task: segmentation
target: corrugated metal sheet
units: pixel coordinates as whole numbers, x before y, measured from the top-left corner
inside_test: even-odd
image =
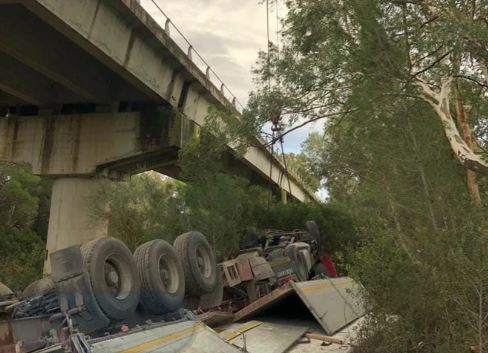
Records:
[[[240,353],[238,349],[219,337],[216,333],[203,323],[194,321],[184,321],[129,334],[91,344],[92,353],[147,353],[151,352],[166,353],[183,353],[187,352],[212,353]]]

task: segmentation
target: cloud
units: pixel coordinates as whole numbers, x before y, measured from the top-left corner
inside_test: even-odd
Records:
[[[265,49],[267,45],[266,22],[266,5],[259,4],[259,0],[178,0],[172,1],[154,0],[179,29],[236,96],[241,103],[246,105],[249,93],[254,87],[251,70],[257,59],[259,51]],[[287,152],[299,152],[301,143],[305,140],[309,132],[318,129],[310,124],[306,127],[287,135],[285,139],[285,148]],[[141,4],[160,24],[164,25],[165,18],[151,0],[141,0]],[[273,12],[270,17],[270,35],[272,41],[276,36],[276,18]],[[182,44],[182,39],[178,40],[177,35],[172,31],[172,38],[176,40],[178,44]]]
[[[158,5],[188,39],[194,47],[204,58],[244,105],[247,101],[249,92],[253,87],[251,72],[251,68],[256,62],[258,51],[266,47],[267,40],[266,33],[266,10],[264,6],[259,4],[257,0],[245,0],[237,2],[233,0],[184,0],[172,1],[154,0]],[[151,0],[142,0],[141,3],[151,15],[162,23],[166,20]],[[177,40],[178,44],[183,42]],[[173,37],[177,37],[176,32]]]

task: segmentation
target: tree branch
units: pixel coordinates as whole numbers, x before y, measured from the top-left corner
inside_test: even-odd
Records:
[[[340,120],[341,120],[349,113],[355,111],[357,111],[357,109],[351,109],[344,111],[340,112],[327,114],[315,117],[312,118],[302,123],[291,128],[284,132],[278,137],[275,138],[270,141],[267,145],[271,145],[278,141],[283,137],[288,134],[313,122],[326,118],[340,115]]]
[[[421,74],[429,70],[435,66],[443,60],[449,55],[451,54],[451,51],[449,51],[447,52],[438,58],[436,60],[426,67],[413,74],[413,78],[415,78]]]
[[[449,100],[451,92],[451,88],[453,77],[449,76],[444,79],[439,92],[432,90],[425,81],[417,79],[416,83],[424,91],[424,100],[432,106],[443,124],[445,134],[450,144],[452,150],[460,162],[468,169],[488,174],[488,162],[470,148],[461,136],[454,120],[451,114]]]

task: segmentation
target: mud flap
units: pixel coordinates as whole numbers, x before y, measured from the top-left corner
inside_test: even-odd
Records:
[[[84,273],[83,274],[73,278],[56,283],[56,289],[59,299],[60,307],[63,312],[68,311],[73,311],[72,318],[77,328],[82,332],[87,334],[101,329],[107,327],[110,321],[101,310],[97,303],[90,284],[88,274]],[[79,312],[76,312],[77,307],[81,309]]]
[[[53,271],[53,277],[60,308],[63,313],[69,313],[74,322],[75,326],[83,333],[92,333],[108,326],[110,321],[101,310],[97,302],[92,289],[88,273],[83,270],[83,263],[80,246],[74,246],[58,251],[50,255],[51,264]]]

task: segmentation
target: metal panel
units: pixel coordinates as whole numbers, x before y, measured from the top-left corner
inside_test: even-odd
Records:
[[[221,264],[223,272],[224,275],[226,280],[224,284],[224,285],[229,287],[233,287],[241,283],[241,279],[239,275],[238,266],[238,261],[236,260],[227,260],[229,261],[225,261]]]
[[[275,275],[270,265],[266,260],[264,257],[253,257],[249,259],[249,262],[256,281],[260,281],[268,279],[274,277]]]
[[[15,348],[14,341],[11,331],[11,329],[9,321],[5,320],[0,320],[0,353],[9,352],[7,353],[13,352],[11,353],[15,352]]]
[[[176,323],[145,330],[101,341],[91,344],[92,353],[147,353],[152,352],[165,353],[184,352],[215,353],[239,353],[239,350],[219,337],[216,333],[207,326],[200,322],[190,321],[184,321]]]
[[[268,294],[258,299],[239,311],[235,313],[234,317],[234,321],[239,321],[248,317],[254,316],[276,304],[278,302],[286,298],[290,295],[294,293],[294,289],[287,284],[274,290]]]
[[[239,274],[241,281],[249,281],[253,279],[253,275],[251,267],[248,259],[238,259],[238,268]]]
[[[252,321],[241,325],[235,324],[229,326],[227,330],[221,333],[221,337],[230,338],[229,342],[241,348],[245,347],[247,352],[252,353],[281,353],[285,352],[297,342],[304,334],[307,331],[308,327],[293,325],[295,324],[288,324],[283,321],[269,322],[260,322],[257,326],[258,321]]]
[[[293,288],[322,327],[329,336],[348,324],[354,321],[366,313],[358,294],[359,285],[347,276],[342,278],[335,278],[320,280],[292,283]]]

